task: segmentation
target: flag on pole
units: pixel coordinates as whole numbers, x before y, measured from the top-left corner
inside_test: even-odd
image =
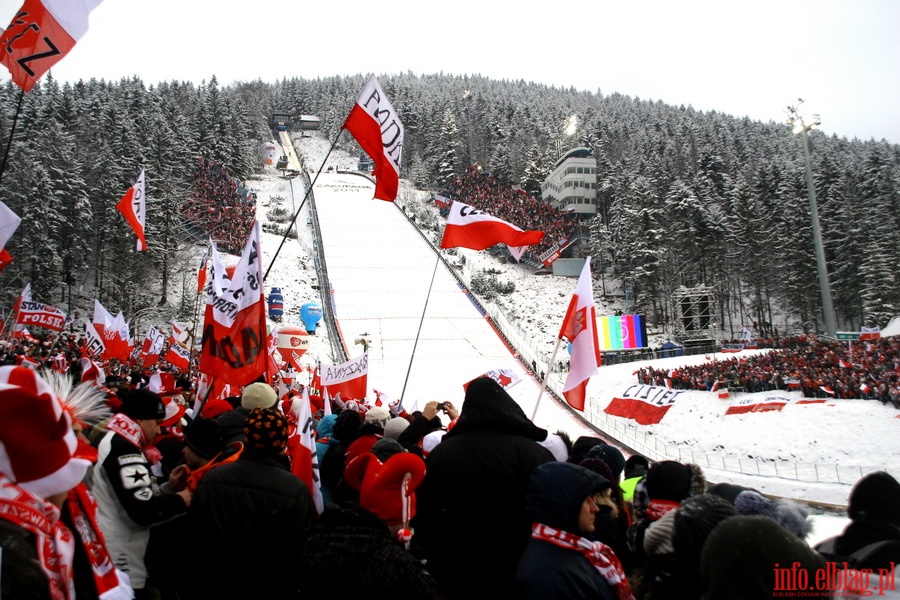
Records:
[[[136,182],[124,195],[118,203],[116,207],[131,227],[138,239],[136,249],[139,251],[147,251],[147,246],[145,236],[146,202],[145,197],[145,171],[142,170]]]
[[[322,364],[319,373],[319,380],[322,389],[333,397],[339,395],[350,400],[357,400],[366,398],[368,365],[368,351],[339,365]]]
[[[398,191],[402,149],[404,137],[404,128],[396,112],[381,88],[377,78],[372,76],[360,94],[341,129],[347,129],[374,162],[375,167],[373,172],[376,182],[374,198],[394,202]]]
[[[301,397],[294,397],[291,403],[291,411],[296,420],[296,439],[289,439],[289,453],[291,460],[291,471],[299,478],[305,482],[312,495],[318,513],[323,512],[324,504],[320,483],[318,457],[316,449],[316,436],[313,424],[312,414],[308,390],[305,386]]]
[[[11,210],[2,202],[0,202],[0,250],[5,249],[6,245],[18,227],[22,219]]]
[[[70,52],[88,29],[90,12],[100,4],[101,0],[25,0],[6,30],[0,36],[0,62],[10,70],[13,82],[25,92],[30,91],[43,74]]]
[[[234,385],[246,385],[267,372],[268,353],[267,346],[266,304],[263,288],[263,272],[259,222],[255,220],[251,232],[231,280],[221,278],[224,268],[214,242],[211,247],[211,271],[212,286],[208,284],[199,371]],[[227,282],[227,288],[217,293],[217,281]]]
[[[585,262],[565,317],[558,337],[567,339],[571,345],[570,358],[570,369],[563,388],[563,394],[570,406],[580,411],[584,410],[587,383],[590,378],[598,373],[598,368],[602,363],[598,342],[596,323],[596,313],[593,296],[590,266],[590,256]]]
[[[440,248],[462,247],[477,250],[483,250],[499,243],[505,243],[513,256],[519,261],[525,247],[539,243],[544,236],[544,232],[535,230],[525,231],[511,224],[458,201],[452,201]]]
[[[152,366],[158,362],[164,346],[165,340],[164,333],[154,326],[149,326],[142,345],[141,351],[142,363],[144,367]]]

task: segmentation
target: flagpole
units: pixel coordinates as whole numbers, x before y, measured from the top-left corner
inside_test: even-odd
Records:
[[[285,233],[263,277],[264,282],[267,278],[269,273],[281,249],[302,209],[326,163],[327,160],[339,140],[344,129],[341,129],[335,139],[325,156],[315,176],[307,189],[303,199],[300,205],[297,209],[291,221],[286,229]],[[293,190],[292,179],[291,185],[292,202],[293,200]]]
[[[20,92],[16,110],[12,123],[7,144],[0,168],[0,183],[2,183],[2,178],[10,151],[13,138],[24,97],[24,91],[20,87]]]
[[[542,379],[542,383],[531,418],[532,422],[534,422],[543,393],[546,388],[546,381],[550,374],[551,368],[547,368],[545,377]],[[548,367],[555,364],[555,357],[562,342],[562,338],[559,338],[550,359]]]
[[[440,259],[441,251],[437,249],[436,256],[436,260],[431,281],[420,321],[412,352],[408,369],[401,393],[398,407],[398,411],[402,411],[405,391],[411,370],[415,353],[426,311]]]

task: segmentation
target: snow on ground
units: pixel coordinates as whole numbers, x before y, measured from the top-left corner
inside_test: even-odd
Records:
[[[324,159],[331,142],[317,135],[295,140],[312,179],[322,167],[315,190],[335,308],[350,357],[363,352],[353,339],[365,332],[371,340],[369,386],[397,398],[404,394],[404,405],[414,409],[425,399],[448,399],[461,404],[463,383],[490,368],[514,368],[523,381],[509,391],[530,417],[540,396],[536,423],[551,430],[565,429],[573,438],[594,432],[589,425],[546,393],[540,395],[540,382],[483,332],[484,320],[473,316],[474,306],[462,310],[453,300],[462,294],[445,269],[434,270],[435,255],[394,204],[373,200],[364,177],[329,172],[328,167],[353,170],[357,160],[339,151]],[[659,424],[644,426],[602,412],[611,400],[637,381],[633,371],[646,364],[669,369],[706,362],[707,357],[700,355],[602,367],[588,385],[589,407],[583,416],[630,448],[657,460],[668,458],[701,464],[710,482],[727,481],[752,487],[768,494],[844,506],[853,483],[863,474],[881,468],[900,475],[900,412],[873,401],[836,401],[804,405],[793,403],[778,412],[724,415],[728,403],[741,393],[725,401],[708,392],[685,392]],[[516,292],[504,300],[504,309],[525,340],[546,355],[553,348],[576,278],[534,275],[528,267],[502,263],[485,253],[465,250],[466,266],[456,272],[465,280],[487,267],[516,283]],[[298,239],[287,239],[274,262],[270,262],[283,237],[264,232],[262,242],[265,265],[272,264],[265,288],[280,287],[284,296],[284,324],[301,325],[297,310],[305,302],[320,302],[307,201],[297,220]],[[306,194],[300,178],[286,178],[273,169],[249,184],[257,191],[261,222],[266,223],[268,212],[279,206],[294,212]],[[304,360],[335,362],[325,327],[320,327]],[[840,517],[818,517],[813,537],[820,539],[840,530],[846,520]],[[465,345],[490,348],[479,362],[466,359]],[[403,184],[398,203],[426,195]],[[552,373],[547,385],[560,389],[564,375]],[[762,393],[797,400],[799,392]],[[598,301],[598,313],[609,314]],[[429,296],[431,273],[436,277]]]

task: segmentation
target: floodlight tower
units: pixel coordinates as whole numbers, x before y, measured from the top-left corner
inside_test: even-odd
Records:
[[[819,115],[813,115],[813,122],[807,126],[798,107],[803,103],[803,99],[798,99],[797,104],[787,107],[788,123],[794,126],[794,132],[800,134],[804,159],[806,180],[812,225],[813,236],[822,306],[826,335],[833,340],[837,338],[837,332],[836,318],[832,301],[832,296],[820,226],[808,145],[808,131],[814,127],[820,125]]]

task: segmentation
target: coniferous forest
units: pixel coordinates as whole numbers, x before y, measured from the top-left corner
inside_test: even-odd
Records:
[[[680,286],[713,288],[719,314],[753,324],[757,335],[769,335],[776,315],[788,315],[806,332],[822,332],[819,290],[802,149],[790,125],[701,111],[607,92],[585,92],[518,81],[501,81],[469,76],[405,74],[378,78],[406,127],[401,176],[423,189],[440,189],[475,161],[501,181],[540,196],[540,186],[563,148],[589,146],[598,162],[599,209],[583,249],[608,276],[618,278],[634,290],[634,308],[662,328],[671,320],[671,296]],[[248,181],[260,170],[259,145],[272,139],[268,120],[274,112],[318,115],[329,141],[340,135],[339,147],[357,151],[353,138],[339,129],[368,77],[292,78],[271,84],[259,81],[220,86],[214,76],[200,84],[176,81],[148,84],[136,77],[115,82],[93,80],[61,85],[48,75],[27,95],[9,81],[0,90],[0,139],[7,150],[0,186],[0,199],[23,220],[7,247],[15,260],[0,274],[0,302],[8,308],[29,281],[36,301],[56,304],[71,315],[89,315],[95,298],[135,322],[189,316],[180,291],[196,285],[197,247],[205,245],[209,234],[184,222],[181,210],[193,193],[195,166],[202,160],[218,164],[238,180]],[[809,140],[816,196],[839,330],[859,331],[860,326],[884,326],[900,309],[900,147],[883,141],[848,139],[811,130]],[[146,168],[147,236],[155,241],[148,252],[137,252],[114,205]],[[563,128],[571,115],[577,115],[578,133],[569,137]]]

